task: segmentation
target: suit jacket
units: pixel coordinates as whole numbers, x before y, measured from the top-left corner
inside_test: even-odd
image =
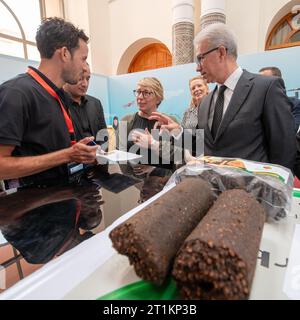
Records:
[[[299,99],[295,97],[289,97],[289,99],[291,103],[291,111],[294,117],[295,123],[295,128],[296,132],[298,131],[300,124],[300,99]]]
[[[278,164],[286,167],[292,169],[294,164],[296,152],[296,142],[294,128],[294,120],[290,108],[288,97],[286,96],[282,79],[274,77],[267,77],[251,73],[244,71],[236,86],[227,110],[224,115],[215,139],[213,139],[208,124],[209,113],[213,98],[213,91],[204,99],[199,107],[198,114],[198,128],[204,129],[205,134],[204,143],[205,155],[225,157],[236,157],[256,161]]]

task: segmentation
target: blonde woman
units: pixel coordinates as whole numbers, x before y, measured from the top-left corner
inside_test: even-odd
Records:
[[[190,79],[189,83],[190,91],[192,98],[189,108],[184,112],[183,119],[181,125],[184,129],[195,129],[198,123],[198,107],[200,104],[203,98],[209,93],[209,89],[206,81],[202,76],[198,76],[191,79]]]
[[[136,89],[133,92],[136,98],[136,101],[139,111],[133,114],[127,115],[122,118],[121,122],[127,121],[127,136],[132,130],[137,129],[147,129],[150,133],[151,129],[153,129],[155,122],[154,120],[150,120],[148,119],[152,113],[152,112],[157,111],[158,106],[160,105],[164,98],[163,88],[159,80],[155,78],[147,77],[149,78],[144,78],[138,81]]]
[[[147,170],[153,169],[156,167],[173,170],[173,165],[162,165],[161,162],[153,167],[151,163],[151,145],[153,142],[153,138],[151,135],[151,130],[153,129],[156,122],[155,120],[149,120],[149,118],[153,112],[155,112],[163,100],[164,98],[164,93],[162,85],[158,79],[153,77],[147,77],[138,81],[136,89],[132,92],[134,93],[139,111],[133,114],[127,115],[122,118],[120,123],[122,124],[127,123],[127,133],[126,137],[120,137],[120,149],[130,151],[131,147],[136,143],[142,149],[148,149],[148,165],[141,165],[135,166],[134,171],[137,174],[143,174]],[[177,122],[177,120],[172,117],[171,118]],[[127,143],[127,148],[125,147],[125,143]]]

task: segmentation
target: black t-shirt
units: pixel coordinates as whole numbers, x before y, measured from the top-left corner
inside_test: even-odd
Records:
[[[76,139],[78,141],[86,137],[95,136],[95,142],[100,145],[103,146],[104,143],[108,141],[108,135],[106,123],[105,121],[103,108],[101,102],[97,98],[87,95],[81,97],[80,104],[73,100],[69,94],[65,92],[67,106],[73,123]]]
[[[18,157],[42,155],[70,147],[70,137],[60,105],[41,85],[28,74],[22,74],[4,83],[0,87],[0,144],[16,146],[12,155]],[[46,184],[50,181],[55,182],[67,178],[67,171],[66,164],[31,176],[20,179],[21,184]],[[62,103],[64,103],[64,92],[56,87],[52,82],[36,69],[34,69],[60,96]]]
[[[87,112],[85,107],[88,101],[85,97],[82,97],[81,102],[81,104],[79,104],[70,97],[68,103],[69,112],[70,112],[72,119],[74,127],[76,139],[78,141],[86,137],[93,136],[92,130],[90,124],[88,117]]]

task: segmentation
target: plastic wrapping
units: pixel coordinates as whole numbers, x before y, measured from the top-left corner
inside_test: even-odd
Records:
[[[193,176],[197,175],[211,184],[216,198],[221,193],[226,190],[233,189],[242,189],[252,194],[262,205],[266,210],[268,218],[279,220],[290,213],[292,202],[293,180],[293,176],[290,170],[278,165],[257,162],[239,159],[210,157],[202,157],[190,162],[176,171],[172,176],[166,185],[166,187],[174,182],[177,183],[189,176]]]

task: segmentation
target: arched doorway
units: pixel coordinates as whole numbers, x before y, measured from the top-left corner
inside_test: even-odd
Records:
[[[155,43],[146,46],[137,53],[133,59],[128,69],[128,73],[130,73],[148,70],[172,66],[172,56],[170,52],[167,47],[163,44],[159,43]]]

